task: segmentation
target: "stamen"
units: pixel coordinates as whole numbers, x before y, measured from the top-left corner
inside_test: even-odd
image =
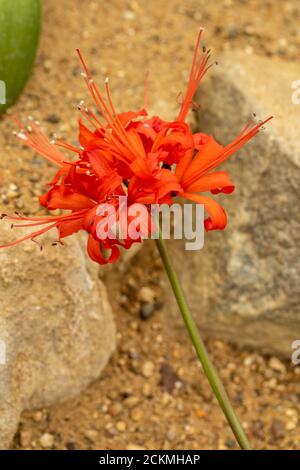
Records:
[[[38,241],[33,238],[31,238],[31,241],[38,245],[38,246],[41,252],[42,250],[43,252],[43,245],[38,242]]]
[[[200,82],[203,77],[208,70],[213,64],[209,64],[210,54],[211,50],[209,48],[207,51],[205,46],[200,50],[200,42],[203,30],[202,27],[199,32],[195,48],[190,74],[189,81],[187,89],[179,114],[177,118],[178,121],[184,121],[188,112],[189,108],[191,104]]]

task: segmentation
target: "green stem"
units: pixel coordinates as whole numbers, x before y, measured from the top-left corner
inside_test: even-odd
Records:
[[[206,376],[225,416],[234,434],[241,449],[246,450],[251,450],[248,439],[236,414],[232,406],[228,396],[220,378],[215,368],[210,359],[206,348],[200,336],[187,303],[178,278],[175,272],[166,249],[164,241],[160,233],[159,237],[156,241],[157,246],[177,302],[179,308],[186,327]]]

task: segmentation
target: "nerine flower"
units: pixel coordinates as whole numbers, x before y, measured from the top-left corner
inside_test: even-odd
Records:
[[[46,193],[40,196],[40,204],[50,211],[59,209],[67,212],[57,216],[37,217],[26,217],[19,214],[6,216],[18,227],[36,227],[37,230],[4,246],[11,246],[29,239],[33,240],[53,228],[58,230],[58,241],[81,230],[88,232],[87,250],[91,259],[101,264],[114,262],[120,255],[120,247],[127,249],[135,242],[141,242],[141,237],[132,239],[128,233],[121,237],[99,238],[97,228],[104,217],[97,210],[100,204],[112,203],[121,221],[123,214],[119,206],[120,196],[125,196],[129,207],[137,203],[146,204],[171,204],[174,198],[180,196],[203,205],[208,215],[205,221],[206,230],[224,229],[227,222],[226,213],[218,202],[206,193],[216,194],[222,192],[228,194],[235,190],[227,172],[216,170],[219,165],[251,139],[268,120],[255,124],[252,119],[236,138],[229,145],[221,146],[212,136],[201,133],[192,133],[186,119],[201,79],[210,67],[210,52],[200,47],[202,30],[200,30],[195,48],[188,85],[177,117],[171,123],[156,116],[150,118],[145,105],[141,110],[116,113],[106,79],[104,96],[98,89],[79,50],[79,57],[83,67],[83,78],[99,113],[81,103],[78,107],[82,117],[79,121],[79,143],[77,147],[58,141],[51,141],[33,121],[28,128],[21,124],[18,136],[24,143],[57,166],[57,171]],[[68,158],[59,148],[64,148],[73,153],[76,158]]]

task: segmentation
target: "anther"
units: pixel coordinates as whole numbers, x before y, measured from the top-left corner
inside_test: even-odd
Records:
[[[17,137],[23,140],[27,140],[27,136],[22,132],[18,132],[17,134],[16,132]]]

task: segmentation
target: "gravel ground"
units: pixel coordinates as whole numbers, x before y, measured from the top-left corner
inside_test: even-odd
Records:
[[[195,357],[180,318],[170,325],[167,308],[168,300],[164,294],[167,282],[159,260],[147,244],[136,257],[124,281],[118,297],[112,281],[110,295],[115,309],[118,331],[118,348],[101,378],[76,399],[53,407],[24,414],[14,444],[16,448],[99,449],[236,449],[235,441],[221,413]],[[300,369],[273,357],[267,358],[250,351],[238,351],[230,345],[216,339],[208,341],[208,348],[219,370],[238,413],[250,437],[252,445],[258,449],[297,449],[300,445],[300,431],[298,427],[300,387]]]
[[[44,20],[43,35],[33,76],[19,102],[0,122],[0,143],[2,151],[0,163],[0,198],[2,208],[22,210],[26,214],[43,214],[36,199],[53,173],[51,166],[15,141],[11,133],[15,127],[13,117],[25,118],[29,113],[42,122],[49,132],[55,132],[62,138],[75,142],[77,121],[76,104],[86,96],[79,72],[78,60],[74,51],[78,45],[82,49],[97,81],[101,83],[109,74],[114,100],[119,110],[139,107],[142,102],[144,73],[150,71],[149,87],[150,109],[168,118],[175,114],[177,93],[184,87],[198,26],[206,27],[206,43],[213,47],[215,59],[224,49],[241,48],[250,60],[253,53],[270,56],[279,56],[285,61],[297,61],[300,42],[300,8],[298,0],[287,1],[229,0],[214,2],[195,0],[110,1],[82,0],[44,0]],[[112,290],[111,296],[115,309],[119,334],[118,349],[102,377],[75,400],[45,409],[24,413],[13,448],[104,449],[185,449],[236,448],[235,442],[211,394],[180,322],[169,325],[164,286],[166,282],[159,263],[154,260],[152,250],[145,250],[140,263],[136,260],[122,282],[121,295]],[[275,358],[269,358],[247,351],[240,351],[216,339],[210,339],[208,346],[255,448],[299,449],[300,435],[298,424],[300,388],[299,380],[300,370]]]

